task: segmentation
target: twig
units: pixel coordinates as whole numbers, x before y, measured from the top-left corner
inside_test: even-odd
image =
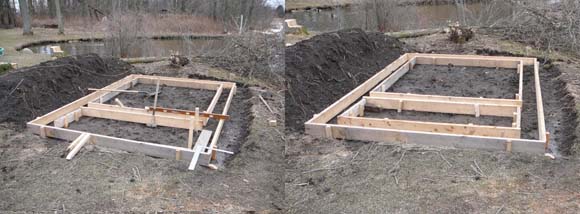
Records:
[[[474,163],[477,168],[481,174],[485,177],[485,175],[481,168],[479,166],[476,160],[474,160]]]
[[[261,95],[258,95],[261,100],[266,106],[271,113],[274,114],[274,112],[267,102],[265,100]]]
[[[12,93],[20,86],[24,79],[21,79],[19,83],[17,84],[15,88],[13,88],[9,94],[8,93],[7,97],[11,96]]]
[[[307,171],[301,172],[304,174],[318,171],[333,170],[342,168],[345,166],[338,166],[340,167],[328,168],[320,168]]]
[[[392,172],[398,171],[398,170],[400,167],[400,163],[404,157],[406,152],[406,150],[404,150],[400,158],[396,163],[389,171],[389,173],[394,173]]]
[[[440,153],[442,152],[438,152],[439,156],[450,166],[448,167],[453,167],[453,165]]]
[[[502,213],[500,212],[504,209],[505,205],[506,204],[502,205],[497,211],[496,214]]]

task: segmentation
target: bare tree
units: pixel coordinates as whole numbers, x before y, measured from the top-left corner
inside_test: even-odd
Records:
[[[59,35],[63,35],[64,33],[64,25],[63,16],[61,10],[60,0],[54,0],[56,11],[57,18],[58,22],[58,33]]]
[[[31,26],[31,18],[29,13],[28,2],[27,0],[19,0],[20,10],[21,15],[23,23],[23,35],[33,35],[32,29]]]
[[[8,0],[0,0],[0,28],[13,28],[15,25],[15,16],[13,8],[10,5],[10,1]]]

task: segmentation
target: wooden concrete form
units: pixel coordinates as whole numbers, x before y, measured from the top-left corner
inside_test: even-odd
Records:
[[[72,158],[85,143],[93,144],[133,152],[139,152],[151,156],[189,161],[201,165],[209,165],[212,153],[216,151],[211,148],[217,148],[217,143],[223,124],[229,117],[227,113],[236,90],[235,83],[228,82],[139,75],[130,75],[126,77],[75,101],[27,123],[27,127],[30,131],[43,137],[47,137],[83,143],[71,144],[69,157]],[[185,141],[182,147],[171,146],[119,138],[68,129],[68,124],[79,120],[82,116],[116,120],[136,123],[149,124],[153,119],[156,125],[185,129],[189,129],[193,126],[196,131],[203,131],[193,148],[189,147]],[[158,81],[161,86],[181,87],[217,91],[206,111],[193,113],[186,110],[170,109],[159,107],[155,112],[153,108],[145,109],[135,108],[118,105],[104,104],[126,90],[138,84],[157,84]],[[228,98],[221,114],[214,114],[213,111],[218,102],[220,95],[225,88],[230,90]],[[219,120],[217,128],[213,131],[203,129],[209,119]]]
[[[417,144],[505,151],[543,153],[549,144],[545,127],[544,115],[541,94],[538,63],[535,58],[463,55],[429,54],[410,53],[402,56],[320,113],[305,123],[306,133],[319,137],[343,139]],[[518,85],[518,92],[514,91],[514,99],[492,99],[480,97],[461,97],[385,92],[417,64],[447,65],[471,67],[505,68],[514,70],[519,78]],[[485,115],[513,118],[512,126],[507,127],[466,124],[440,123],[422,121],[400,120],[395,120],[387,118],[364,118],[364,107],[372,107],[382,109],[393,109],[399,112],[407,110],[470,115],[477,117]],[[521,139],[521,123],[523,99],[523,78],[524,66],[534,66],[534,76],[538,114],[538,139]],[[336,117],[336,124],[329,122]]]

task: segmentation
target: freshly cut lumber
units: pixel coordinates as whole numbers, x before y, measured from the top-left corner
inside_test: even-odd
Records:
[[[154,76],[156,77],[148,76],[138,76],[138,83],[145,84],[149,84],[151,85],[156,84],[158,78],[161,84],[165,86],[177,87],[186,88],[200,89],[211,90],[216,90],[223,84],[225,88],[230,88],[232,83],[213,81],[202,80],[186,79],[180,78],[162,77]]]
[[[547,142],[546,130],[544,116],[543,104],[541,90],[539,72],[539,62],[536,61],[534,67],[534,78],[536,95],[537,109],[538,120],[539,138],[542,141]]]
[[[146,113],[136,112],[128,110],[123,110],[121,107],[117,110],[112,110],[86,107],[81,108],[83,116],[115,120],[137,123],[150,124],[151,122],[152,115]],[[155,121],[156,125],[170,127],[185,129],[189,129],[189,119],[181,117],[176,117],[160,115],[155,115]]]
[[[521,57],[511,57],[493,56],[471,55],[463,55],[441,54],[435,54],[415,53],[407,53],[409,54],[409,58],[416,57],[432,58],[445,59],[451,58],[452,59],[458,59],[470,61],[480,60],[484,60],[511,61],[523,61],[525,66],[526,65],[533,65],[536,60],[536,58]],[[417,63],[420,64],[422,63]],[[515,68],[517,67],[512,67]]]
[[[520,138],[520,134],[521,132],[519,128],[505,127],[485,126],[465,124],[439,123],[429,122],[385,119],[373,118],[351,117],[347,117],[339,116],[337,122],[341,125],[348,125],[366,127],[380,128],[401,130],[420,131],[424,132],[443,133],[466,135],[488,136],[493,137]]]
[[[374,91],[370,92],[370,97],[384,98],[401,99],[406,99],[428,101],[434,101],[457,102],[475,104],[492,104],[509,105],[513,105],[522,106],[522,100],[510,99],[504,99],[484,98],[462,97],[451,96],[429,95],[425,95],[406,93],[379,92]]]
[[[506,151],[506,141],[511,140],[513,152],[518,152],[541,153],[545,151],[543,141],[535,140],[492,137],[438,133],[412,131],[378,128],[365,127],[330,124],[307,124],[307,129],[311,129],[313,133],[324,133],[324,129],[328,126],[330,127],[333,137],[337,139],[343,139],[367,141],[395,143],[399,143],[404,144],[408,143],[422,145],[450,147],[472,149],[478,149],[494,151]]]
[[[199,157],[203,150],[205,150],[212,134],[212,132],[208,130],[202,130],[201,134],[199,136],[193,149],[194,150],[194,154],[192,159],[188,168],[190,170],[194,170],[197,165],[197,164]]]
[[[514,112],[517,112],[517,105],[479,104],[475,105],[471,103],[435,101],[404,99],[379,98],[373,97],[363,97],[366,101],[366,106],[387,109],[395,109],[402,108],[402,110],[417,111],[428,112],[445,113],[458,114],[475,115],[478,107],[480,115],[498,116],[505,117],[512,117]],[[403,101],[403,106],[400,105],[400,101]]]
[[[80,150],[90,139],[91,135],[87,133],[83,133],[79,138],[78,142],[76,143],[72,149],[68,154],[66,157],[67,160],[71,160]],[[76,139],[75,141],[77,141]]]
[[[151,111],[169,113],[179,114],[190,115],[196,115],[196,111],[192,111],[184,110],[174,109],[159,107],[146,107],[146,111]],[[199,116],[204,118],[208,118],[220,120],[227,120],[229,119],[229,115],[222,114],[218,114],[203,112],[199,112]]]

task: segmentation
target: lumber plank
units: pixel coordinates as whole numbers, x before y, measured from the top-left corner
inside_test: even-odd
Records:
[[[91,135],[87,133],[84,133],[79,136],[80,139],[78,141],[66,157],[67,160],[71,160],[80,150],[90,139],[91,137]]]
[[[213,113],[214,110],[216,106],[223,91],[223,84],[220,84],[220,87],[217,89],[215,94],[210,104],[205,112],[206,113]],[[208,123],[209,118],[205,118],[204,121],[204,125]]]
[[[156,84],[157,79],[159,79],[161,84],[165,86],[177,87],[186,88],[200,89],[209,90],[217,90],[222,84],[224,88],[231,88],[232,83],[215,81],[189,79],[179,78],[164,77],[156,76],[138,76],[138,83],[145,84]]]
[[[435,57],[431,57],[417,56],[417,64],[430,65],[448,65],[450,64],[454,66],[480,67],[495,68],[507,68],[514,69],[518,67],[519,61],[515,59],[475,59],[465,58]]]
[[[96,134],[91,134],[91,142],[98,146],[121,150],[129,152],[136,152],[155,157],[170,159],[175,159],[176,157],[177,150],[181,150],[181,156],[182,160],[190,160],[193,156],[194,151],[183,147],[177,147],[173,146],[126,139]],[[73,141],[85,132],[49,126],[45,126],[47,137],[69,141]],[[209,162],[209,152],[203,152],[202,150],[199,163],[201,165]],[[32,123],[28,123],[29,130],[38,131],[44,125],[40,125]]]
[[[380,84],[375,87],[371,92],[380,92],[385,91],[391,87],[403,76],[410,71],[416,62],[416,58],[411,58],[411,59],[390,75]]]
[[[428,101],[436,101],[453,102],[457,102],[475,104],[492,104],[507,105],[511,105],[522,106],[522,100],[510,99],[481,98],[465,97],[448,96],[432,95],[425,95],[406,93],[379,92],[374,91],[370,93],[370,97],[383,98],[402,99],[406,99]]]
[[[320,113],[316,115],[305,123],[326,123],[331,120],[335,117],[341,112],[371,90],[378,84],[395,71],[400,67],[407,63],[409,59],[408,54],[404,54],[373,76],[353,90],[328,107]]]
[[[58,118],[85,105],[92,100],[97,99],[101,96],[107,92],[101,91],[97,91],[64,106],[29,122],[36,124],[46,125],[52,122]],[[126,83],[131,81],[134,77],[133,75],[129,75],[129,76],[117,81],[110,85],[104,88],[107,89],[114,89]]]
[[[436,54],[414,53],[409,53],[410,58],[414,57],[433,58],[433,57],[440,58],[450,58],[454,59],[473,60],[483,60],[512,61],[523,61],[525,66],[526,65],[533,65],[536,60],[535,58],[523,57],[513,57],[493,56],[471,55],[464,55],[442,54]],[[515,68],[517,67],[512,67]]]
[[[204,112],[194,111],[175,109],[166,108],[160,107],[146,107],[147,112],[148,111],[153,111],[160,112],[177,114],[188,115],[194,115],[199,114],[199,117],[205,118],[218,119],[228,120],[229,119],[229,115],[221,114],[217,114]]]
[[[146,124],[150,124],[152,116],[151,114],[129,111],[121,109],[117,110],[112,110],[95,108],[87,107],[82,107],[81,109],[84,116],[106,119],[116,120],[129,122]],[[189,129],[189,120],[184,118],[179,117],[175,117],[160,115],[155,115],[155,120],[157,125],[176,128]],[[200,126],[202,121],[198,121],[198,122]]]
[[[425,112],[448,113],[455,114],[476,115],[476,106],[471,103],[454,102],[423,100],[401,99],[382,98],[372,97],[365,97],[366,103],[367,106],[385,109],[398,109],[400,101],[403,100],[402,110],[419,111]],[[479,111],[480,115],[508,117],[512,117],[514,112],[516,112],[518,106],[514,105],[484,104],[479,104]]]
[[[209,147],[213,149],[216,148],[220,135],[224,125],[225,121],[224,119],[220,119],[216,128],[211,142]],[[228,97],[224,106],[224,109],[222,110],[222,114],[226,115],[227,114],[229,109],[235,93],[236,93],[237,87],[235,84],[230,90]],[[216,153],[212,150],[212,154]]]
[[[332,134],[335,138],[340,139],[367,141],[382,142],[402,144],[412,144],[433,146],[446,147],[451,147],[463,149],[477,149],[493,151],[505,151],[507,141],[511,139],[513,152],[536,153],[536,154],[544,152],[544,142],[539,140],[517,139],[492,137],[476,136],[423,132],[399,130],[363,127],[329,124],[306,123],[307,129],[322,130],[326,125],[331,127]]]
[[[193,171],[198,164],[198,160],[200,155],[201,155],[201,150],[203,150],[203,148],[199,147],[195,147],[194,150],[194,154],[192,158],[189,166],[188,169],[189,170]]]
[[[351,117],[347,117],[339,116],[337,122],[338,124],[343,125],[367,127],[392,129],[401,130],[419,131],[423,132],[444,133],[466,135],[488,136],[493,137],[520,138],[520,128],[487,126],[463,124],[442,123],[415,121],[373,118]]]
[[[536,61],[534,65],[534,72],[535,90],[536,94],[537,110],[538,120],[539,138],[541,141],[546,142],[547,140],[545,123],[544,116],[543,101],[542,97],[540,81],[539,72],[539,62]]]

